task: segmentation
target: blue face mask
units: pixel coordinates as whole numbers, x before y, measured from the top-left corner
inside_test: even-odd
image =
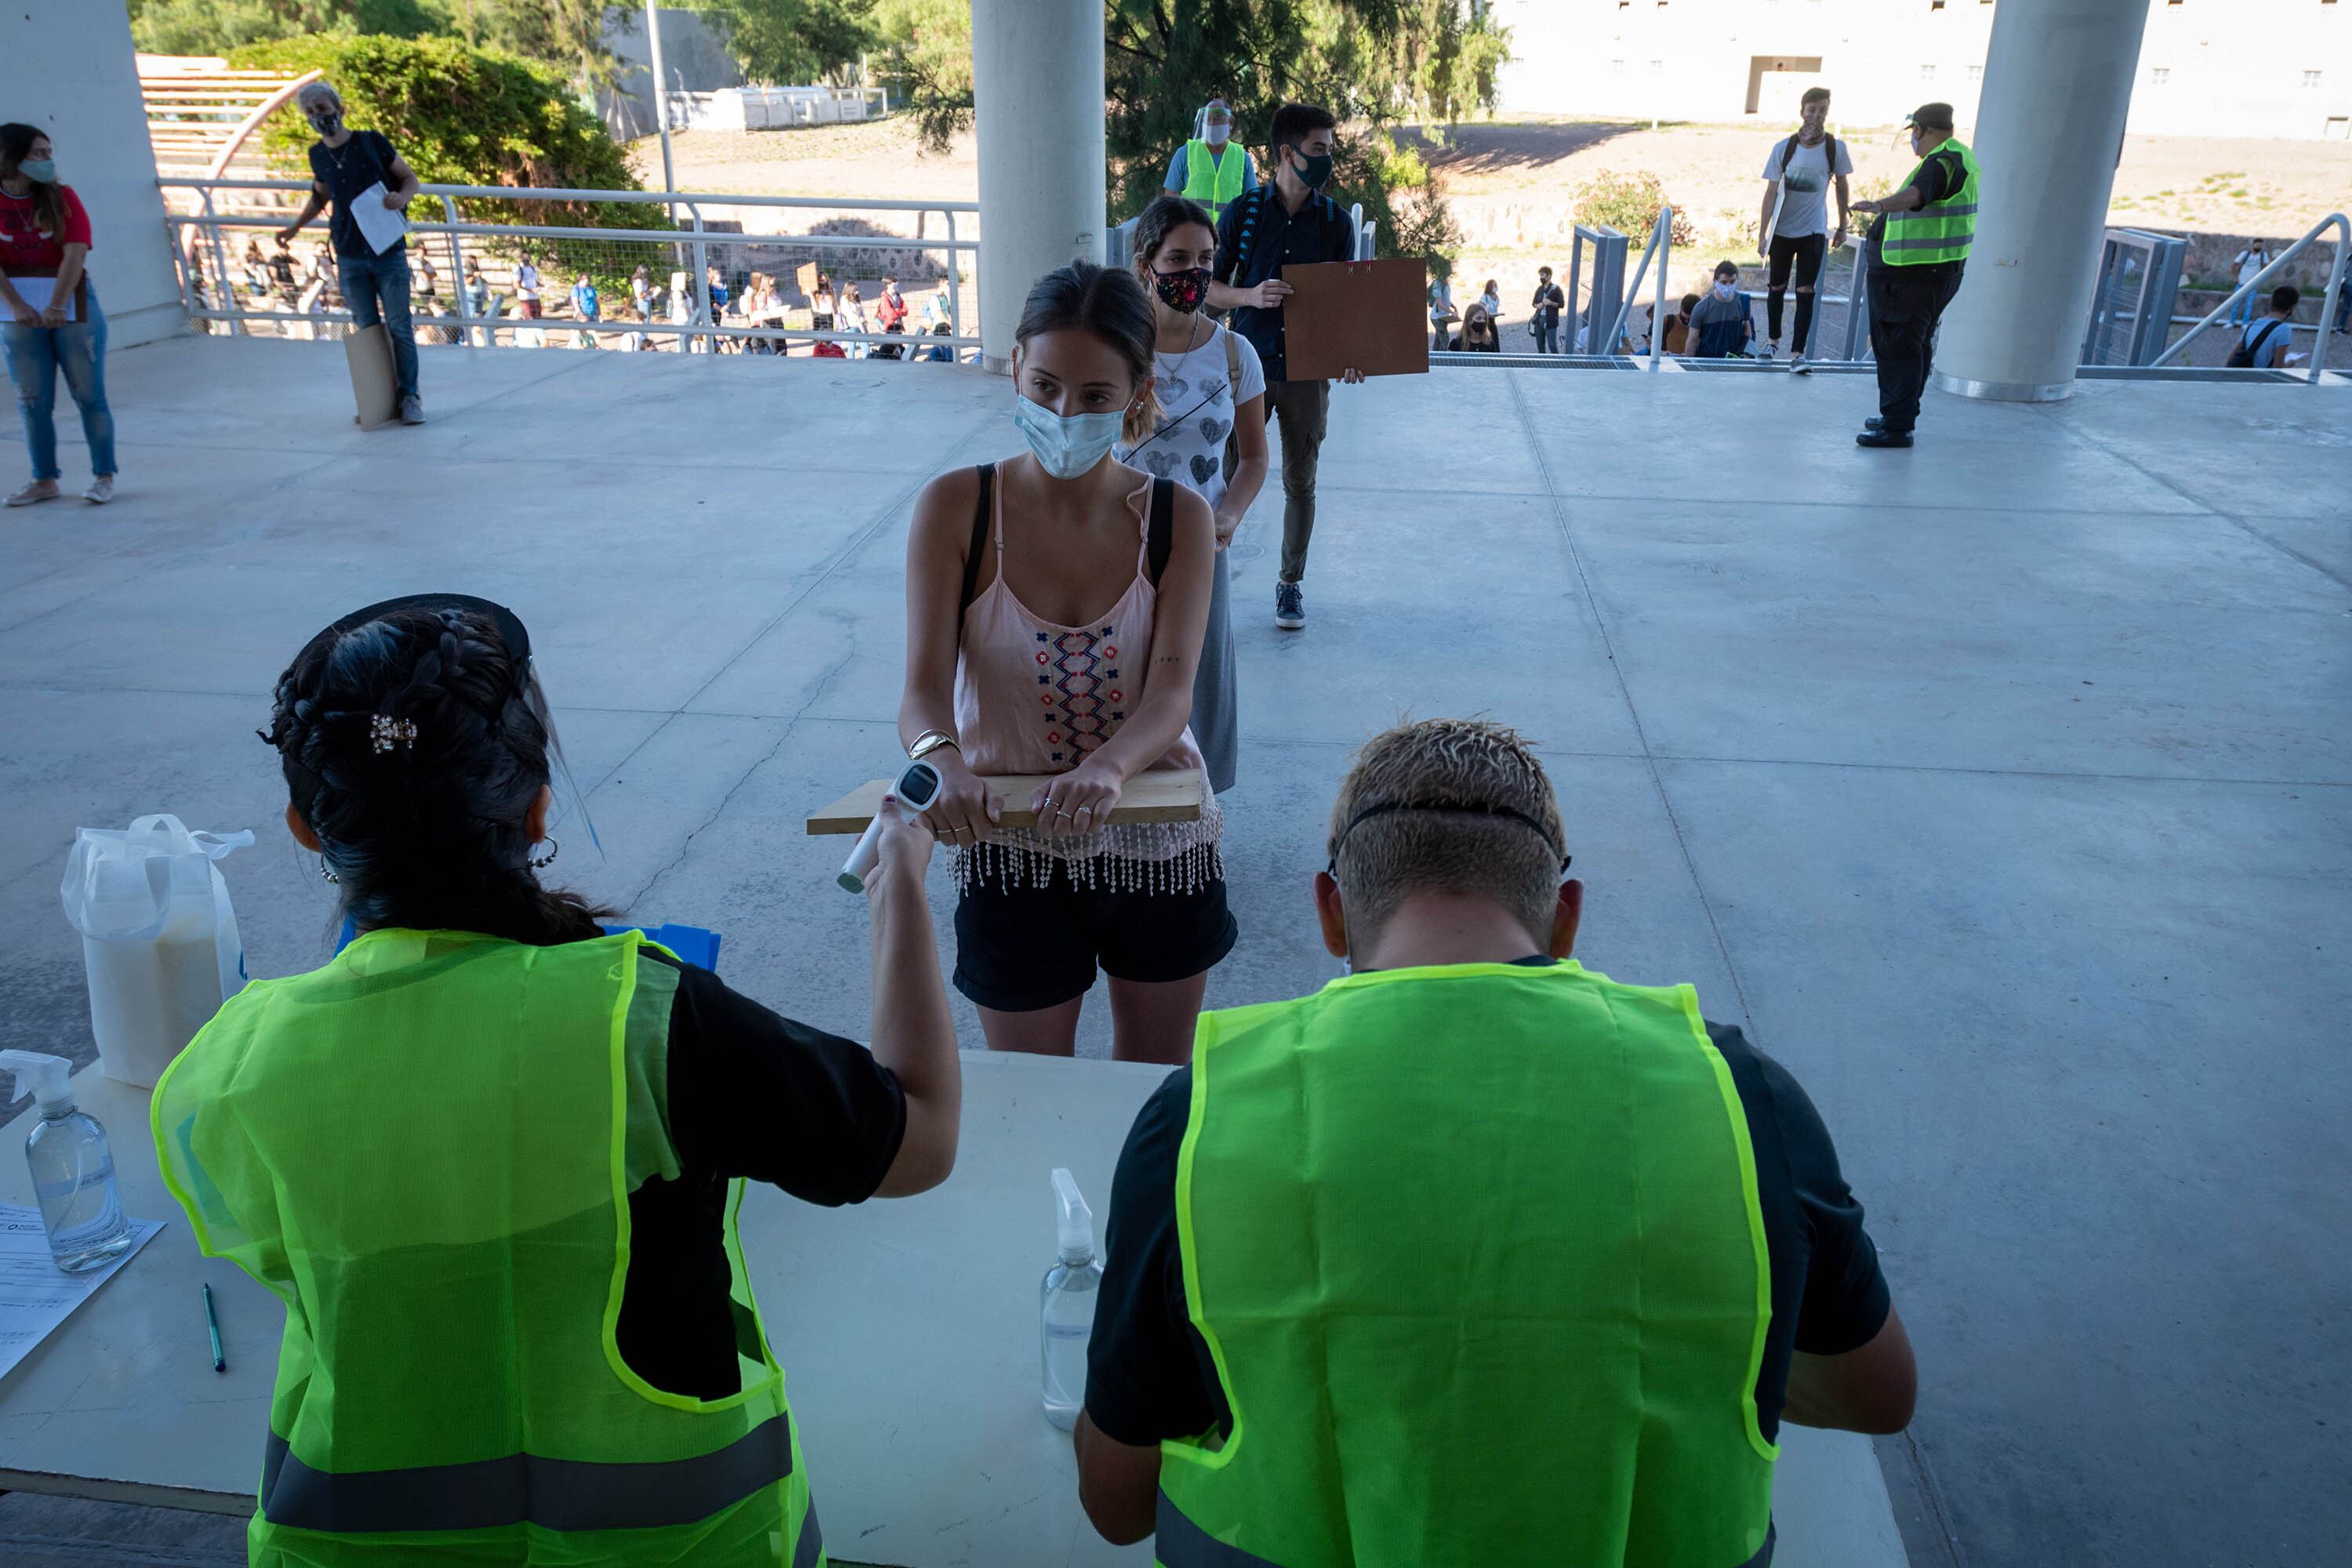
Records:
[[[1037,460],[1047,472],[1062,479],[1076,479],[1095,468],[1109,452],[1121,435],[1125,416],[1123,409],[1060,416],[1026,396],[1017,394],[1012,416]]]
[[[25,161],[18,165],[18,174],[38,184],[56,184],[56,165],[53,159]]]

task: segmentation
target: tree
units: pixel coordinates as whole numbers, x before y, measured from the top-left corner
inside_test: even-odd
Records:
[[[943,149],[959,125],[968,122],[972,108],[970,0],[877,0],[873,16],[876,33],[883,48],[882,75],[899,99],[910,106],[924,144]]]
[[[715,20],[723,33],[728,49],[747,79],[770,83],[795,83],[820,80],[854,65],[879,42],[872,18],[875,0],[688,0],[690,6]]]
[[[432,0],[129,0],[129,13],[136,47],[144,51],[171,55],[222,55],[246,45],[321,32],[351,36],[372,34],[410,37],[434,30],[446,20]]]
[[[296,72],[322,69],[343,99],[353,125],[384,132],[425,183],[627,190],[641,189],[619,146],[553,68],[502,51],[472,47],[458,39],[312,37],[248,46],[229,56],[233,67]],[[472,221],[581,226],[667,227],[659,207],[632,204],[550,204],[480,200],[462,204]],[[304,175],[312,132],[290,103],[273,115],[264,127],[264,153],[274,166]]]

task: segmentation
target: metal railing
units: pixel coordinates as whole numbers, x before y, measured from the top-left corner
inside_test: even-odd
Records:
[[[2239,285],[2225,300],[2151,362],[2150,368],[2163,368],[2185,349],[2189,342],[2215,323],[2242,300],[2252,294],[2291,260],[2332,227],[2336,232],[2335,255],[2327,286],[2320,300],[2320,328],[2310,357],[2307,376],[2310,384],[2320,385],[2331,333],[2326,330],[2346,283],[2347,251],[2352,251],[2352,218],[2338,211],[2322,219],[2249,280]]]
[[[492,345],[503,331],[526,346],[567,337],[590,347],[609,337],[668,337],[680,347],[717,353],[726,343],[771,345],[771,353],[797,343],[859,345],[849,352],[867,355],[876,345],[898,346],[908,359],[923,349],[944,348],[956,356],[980,346],[977,334],[965,332],[963,263],[981,250],[969,225],[979,210],[974,203],[752,195],[709,193],[425,184],[419,197],[438,201],[445,221],[410,223],[409,244],[430,276],[425,311],[411,311],[415,323],[456,335],[440,341]],[[802,253],[913,253],[944,258],[940,268],[949,332],[887,332],[792,325],[781,320],[729,323],[723,311],[714,318],[709,278],[714,251],[731,260],[762,247]],[[321,309],[322,286],[300,291],[313,305],[302,310],[254,308],[247,296],[269,292],[249,276],[241,294],[225,234],[279,231],[311,187],[302,181],[165,178],[158,185],[184,209],[169,211],[184,304],[194,321],[226,322],[236,331],[259,322],[341,325],[352,320],[349,310]],[[635,254],[669,262],[661,271],[690,279],[689,297],[670,292],[667,318],[515,316],[479,310],[467,285],[468,241],[478,266],[485,250],[552,255],[594,245],[600,261]],[[683,226],[672,229],[467,222],[458,209],[462,201],[631,204],[685,214]],[[852,216],[876,212],[915,215],[915,233],[759,233],[712,227],[704,208],[814,210]],[[438,310],[438,273],[431,256],[436,238],[445,255],[455,311]],[[199,247],[212,257],[211,286],[203,273]],[[933,214],[943,219],[940,237],[927,233]],[[545,292],[561,300],[567,292],[560,282]],[[608,278],[628,270],[615,261]],[[293,304],[279,286],[278,303]]]

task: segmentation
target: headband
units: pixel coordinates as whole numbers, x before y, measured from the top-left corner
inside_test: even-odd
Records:
[[[1554,842],[1549,830],[1535,819],[1513,807],[1494,803],[1444,799],[1380,803],[1359,811],[1336,836],[1331,846],[1330,868],[1336,871],[1336,858],[1352,828],[1370,818],[1399,811],[1427,811],[1482,815],[1513,821],[1537,833],[1548,847],[1560,855],[1560,868],[1565,872],[1573,858]]]

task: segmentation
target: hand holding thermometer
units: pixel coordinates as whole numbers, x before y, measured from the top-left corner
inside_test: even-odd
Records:
[[[878,813],[861,835],[837,879],[840,887],[856,894],[866,890],[866,879],[878,861],[878,840],[886,823]],[[911,811],[919,812],[931,804],[941,785],[940,774],[928,762],[911,762],[892,786],[890,794]]]

